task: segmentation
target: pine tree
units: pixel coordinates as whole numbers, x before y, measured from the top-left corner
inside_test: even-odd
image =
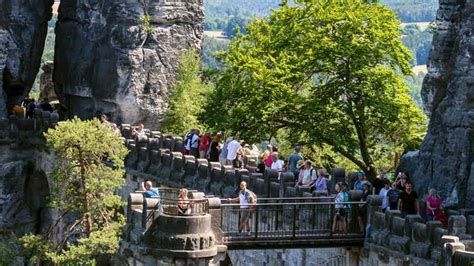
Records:
[[[127,152],[119,136],[96,120],[82,121],[78,117],[68,121],[60,122],[54,129],[50,129],[45,135],[48,145],[54,153],[58,161],[50,176],[54,181],[54,187],[51,194],[51,206],[59,210],[59,218],[54,222],[47,235],[26,235],[20,239],[23,246],[29,253],[30,263],[48,262],[56,264],[95,264],[95,258],[99,255],[116,253],[120,239],[121,228],[125,220],[122,214],[116,212],[123,204],[119,196],[113,192],[124,184],[124,158]],[[59,223],[66,223],[66,231],[62,232],[59,242],[55,236]]]

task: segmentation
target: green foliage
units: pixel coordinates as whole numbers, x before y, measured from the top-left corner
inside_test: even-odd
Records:
[[[415,75],[406,77],[405,79],[406,83],[410,88],[410,94],[412,97],[417,106],[421,108],[423,105],[421,97],[421,91],[423,80],[426,74],[421,72]]]
[[[375,176],[375,148],[377,144],[393,146],[403,150],[417,142],[423,130],[423,115],[410,98],[407,87],[399,73],[407,75],[411,73],[409,50],[401,44],[400,24],[393,12],[380,4],[369,4],[362,0],[346,1],[342,0],[324,1],[298,0],[296,5],[282,7],[269,16],[268,20],[256,19],[247,26],[248,34],[232,40],[229,46],[229,51],[222,54],[221,58],[226,68],[215,82],[216,88],[202,117],[203,121],[216,128],[224,128],[240,134],[248,142],[258,142],[263,139],[271,139],[282,127],[291,132],[288,137],[290,143],[311,146],[328,145],[336,153],[344,156],[371,176]]]
[[[220,30],[224,31],[228,27],[231,22],[232,18],[239,18],[245,20],[249,20],[255,17],[264,17],[270,14],[272,9],[278,8],[281,1],[279,0],[257,0],[259,1],[251,0],[204,0],[205,14],[205,30]],[[230,30],[235,29],[231,25]]]
[[[430,29],[428,28],[422,31],[417,25],[409,25],[404,28],[404,34],[402,39],[405,46],[409,48],[415,56],[415,57],[412,63],[414,65],[426,65],[428,61],[428,57],[431,49],[432,33]]]
[[[50,234],[43,236],[27,235],[20,239],[24,247],[30,254],[30,262],[48,261],[58,264],[94,264],[94,258],[100,254],[111,254],[117,251],[121,227],[124,223],[123,215],[116,212],[123,204],[119,196],[112,193],[124,184],[124,160],[127,150],[122,143],[120,137],[111,131],[107,126],[103,125],[97,120],[82,121],[78,117],[68,121],[61,122],[53,129],[49,129],[45,134],[48,146],[55,152],[57,163],[51,175],[55,185],[51,197],[51,206],[56,208],[64,215],[70,215],[75,218],[74,222],[68,225],[63,239],[58,242],[53,241]],[[48,231],[53,233],[57,224],[53,222],[54,226]],[[103,161],[108,161],[112,166],[105,165]]]
[[[140,20],[142,28],[147,34],[151,34],[153,33],[155,29],[151,26],[151,23],[152,19],[150,15],[144,15],[140,17]]]
[[[273,9],[277,9],[285,5],[294,5],[295,1],[273,0],[208,0],[204,1],[205,11],[205,30],[215,31],[220,30],[224,31],[228,26],[230,20],[234,17],[245,19],[260,18],[270,15]],[[429,22],[434,20],[438,6],[438,0],[367,0],[363,2],[374,3],[380,3],[392,8],[402,22]]]
[[[382,0],[381,3],[386,5],[394,10],[395,13],[397,13],[399,19],[404,22],[429,22],[435,20],[436,11],[438,7],[438,0]]]
[[[222,68],[222,64],[221,64],[217,61],[215,56],[216,52],[220,51],[224,51],[227,50],[227,46],[229,42],[229,40],[223,39],[218,39],[214,38],[204,37],[203,43],[202,46],[202,52],[201,56],[202,64],[204,69],[211,68],[215,69],[220,68]]]
[[[0,237],[0,265],[13,265],[16,259],[16,258],[19,254],[18,249],[19,251],[19,243],[12,237],[13,236],[3,237],[4,236]]]
[[[41,61],[41,66],[47,61],[54,61],[54,54],[55,38],[55,34],[54,29],[55,21],[51,20],[50,24],[54,26],[49,26],[48,29],[42,56]],[[40,80],[41,75],[44,71],[40,68],[37,75],[35,80],[31,91],[29,96],[32,97],[36,97],[35,99],[39,98]]]
[[[203,83],[200,76],[200,68],[201,64],[197,52],[191,49],[182,54],[180,58],[180,65],[176,82],[172,89],[172,93],[169,103],[169,108],[162,126],[162,131],[177,135],[184,135],[192,128],[196,128],[203,129],[204,126],[198,120],[198,115],[203,111],[203,107],[206,103],[209,94],[211,90],[210,87]]]
[[[227,25],[224,30],[225,35],[229,38],[233,37],[239,33],[246,34],[247,32],[244,27],[248,24],[249,20],[247,19],[242,18],[238,17],[231,17],[227,23]]]
[[[24,250],[26,251],[24,255],[28,258],[29,263],[34,264],[39,264],[44,261],[48,260],[48,253],[54,251],[54,243],[51,241],[49,241],[42,236],[38,235],[28,234],[20,238],[20,242]]]

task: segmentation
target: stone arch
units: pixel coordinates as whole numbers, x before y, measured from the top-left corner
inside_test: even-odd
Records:
[[[31,214],[32,219],[33,227],[32,233],[39,234],[46,233],[51,224],[52,220],[52,216],[51,209],[49,206],[50,196],[50,188],[46,174],[40,170],[31,171],[27,176],[25,180],[24,191],[25,202]]]

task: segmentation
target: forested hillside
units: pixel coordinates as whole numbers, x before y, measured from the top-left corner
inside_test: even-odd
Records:
[[[392,8],[398,15],[399,19],[403,22],[423,22],[434,21],[437,8],[438,8],[438,0],[382,0],[381,2]]]
[[[270,14],[272,8],[278,8],[282,0],[204,0],[206,21],[205,26],[205,30],[225,30],[229,22],[232,18],[237,17],[245,20],[255,17],[264,17]],[[438,4],[438,0],[381,0],[382,3],[392,8],[398,15],[399,19],[403,22],[430,22],[434,20]]]

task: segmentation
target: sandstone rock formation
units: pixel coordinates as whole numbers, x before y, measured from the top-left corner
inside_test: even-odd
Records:
[[[115,122],[135,123],[144,122],[149,128],[156,128],[168,107],[167,100],[171,87],[175,80],[180,52],[190,48],[199,49],[203,32],[203,23],[204,17],[202,0],[149,0],[145,1],[133,0],[129,1],[107,0],[80,0],[76,1],[62,1],[59,10],[59,17],[56,29],[55,71],[54,76],[55,87],[61,102],[68,108],[69,113],[86,118],[95,116],[101,113],[108,113]]]
[[[42,68],[43,72],[40,77],[40,94],[39,99],[40,101],[44,100],[49,102],[57,100],[57,97],[54,88],[54,84],[52,79],[53,73],[53,62],[51,61],[47,61],[43,64]]]
[[[47,178],[44,171],[51,170],[54,163],[54,158],[46,153],[36,152],[31,150],[25,151],[18,150],[12,151],[9,146],[4,146],[0,145],[0,231],[10,231],[19,236],[29,232],[36,233],[44,233],[51,224],[52,218],[52,212],[48,205],[48,201],[50,190]]]
[[[422,144],[419,152],[412,152],[404,156],[400,168],[410,173],[417,189],[425,195],[428,187],[437,188],[448,202],[462,206],[474,206],[474,2],[461,0],[440,0],[440,7],[437,14],[437,29],[434,35],[432,49],[428,66],[428,73],[423,83],[422,95],[425,106],[425,110],[431,118],[428,132]]]
[[[34,81],[39,68],[45,39],[47,32],[47,22],[50,20],[52,13],[51,7],[54,0],[35,1],[23,0],[0,0],[0,108],[0,118],[7,116],[10,109],[14,104],[22,101],[24,97],[28,94]]]

